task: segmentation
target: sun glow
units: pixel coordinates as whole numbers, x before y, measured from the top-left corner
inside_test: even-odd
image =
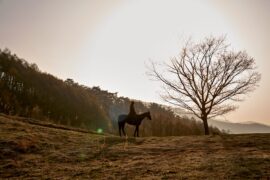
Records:
[[[157,93],[153,93],[153,89],[159,89],[157,84],[153,82],[149,82],[149,77],[145,76],[145,63],[150,59],[157,61],[169,60],[170,57],[178,54],[183,42],[188,38],[191,37],[195,40],[201,39],[206,36],[227,34],[229,41],[235,45],[238,42],[221,14],[217,11],[208,3],[204,3],[200,1],[149,1],[130,1],[121,5],[96,28],[96,32],[90,36],[83,53],[84,64],[89,65],[83,69],[88,75],[87,84],[101,85],[106,89],[117,91],[122,95],[151,101],[158,98]],[[137,86],[145,83],[150,84],[153,88],[145,89]]]

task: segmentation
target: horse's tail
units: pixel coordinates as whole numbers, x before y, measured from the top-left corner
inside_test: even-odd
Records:
[[[122,123],[124,122],[122,122],[124,118],[123,119],[124,115],[119,115],[118,118],[117,124],[118,123],[119,134],[121,137],[121,133]]]
[[[121,137],[121,126],[118,118],[118,124],[119,134]]]
[[[126,114],[122,114],[118,116],[118,122],[119,134],[121,137],[121,130],[124,126],[125,122],[125,120],[127,116]],[[124,131],[123,133],[125,134]]]

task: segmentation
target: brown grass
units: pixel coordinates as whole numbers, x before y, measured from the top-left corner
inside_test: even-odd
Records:
[[[99,135],[91,133],[79,132],[73,129],[63,128],[57,128],[57,124],[51,127],[30,123],[9,117],[0,116],[0,178],[15,179],[123,179],[270,179],[270,134],[264,134],[234,135],[212,136],[201,136],[169,137],[121,138],[110,135]]]

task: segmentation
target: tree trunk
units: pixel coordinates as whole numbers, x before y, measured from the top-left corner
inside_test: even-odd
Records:
[[[205,133],[205,135],[209,135],[209,129],[208,124],[207,117],[203,117],[202,119],[203,121]]]

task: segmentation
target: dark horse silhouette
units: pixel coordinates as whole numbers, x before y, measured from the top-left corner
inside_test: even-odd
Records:
[[[141,114],[140,114],[132,116],[131,117],[125,114],[120,115],[119,114],[118,119],[119,135],[121,136],[121,130],[123,133],[125,137],[126,134],[124,128],[126,123],[128,123],[128,124],[136,126],[134,133],[134,138],[137,134],[137,137],[139,137],[139,127],[144,118],[149,118],[147,119],[151,120],[151,115],[149,111]]]

